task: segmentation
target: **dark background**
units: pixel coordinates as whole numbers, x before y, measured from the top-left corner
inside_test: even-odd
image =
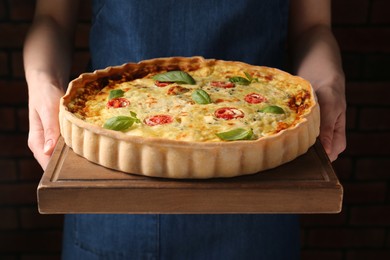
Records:
[[[343,209],[340,214],[330,215],[302,215],[302,245],[303,259],[330,259],[334,260],[377,259],[390,259],[390,119],[390,0],[333,0],[333,22],[334,32],[341,48],[344,68],[347,78],[347,134],[348,148],[334,164],[334,168],[345,189]],[[0,258],[7,260],[58,259],[60,254],[62,229],[62,215],[41,215],[37,212],[36,189],[42,173],[27,146],[28,120],[27,97],[27,88],[24,77],[22,57],[22,45],[33,15],[35,0],[0,0],[0,204]],[[76,49],[72,71],[73,77],[83,72],[88,62],[88,36],[90,17],[90,1],[82,1],[76,40]]]

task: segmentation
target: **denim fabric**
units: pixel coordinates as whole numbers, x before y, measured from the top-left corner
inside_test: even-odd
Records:
[[[249,260],[253,259],[260,260],[299,260],[299,228],[297,216],[288,215],[156,215],[67,215],[65,219],[63,260],[70,260],[81,259],[85,260],[94,259],[150,259],[173,260],[214,260],[244,259]]]
[[[98,69],[127,62],[136,62],[144,59],[169,56],[190,56],[199,55],[209,58],[244,61],[252,64],[282,67],[287,29],[288,13],[288,0],[150,0],[146,1],[114,0],[93,0],[93,20],[90,37],[90,46],[92,61],[92,69]],[[106,215],[67,215],[65,219],[63,247],[63,259],[170,259],[251,259],[292,260],[299,259],[299,227],[296,215]]]
[[[190,56],[199,55],[209,58],[244,61],[253,64],[278,67],[282,65],[287,30],[288,14],[288,0],[149,0],[145,1],[117,0],[113,1],[105,0],[95,0],[93,7],[93,20],[90,37],[92,57],[92,64],[95,69],[130,62],[136,62],[144,59],[169,56]]]

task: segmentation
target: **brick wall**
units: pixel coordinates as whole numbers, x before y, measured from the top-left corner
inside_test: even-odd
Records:
[[[333,259],[337,260],[372,259],[390,259],[390,194],[389,190],[390,142],[390,0],[333,0],[334,31],[341,47],[345,71],[347,75],[347,90],[348,112],[347,118],[348,136],[348,148],[334,164],[335,169],[345,189],[343,211],[336,215],[302,215],[302,245],[303,259]],[[34,1],[26,0],[0,0],[0,87],[1,91],[0,100],[0,252],[0,259],[58,259],[61,246],[62,215],[41,215],[37,214],[36,195],[36,188],[42,172],[26,145],[28,128],[27,94],[22,61],[22,44],[33,14]],[[89,23],[89,1],[82,1],[82,10],[77,31],[75,60],[72,72],[75,76],[84,70],[89,58],[87,46]]]
[[[35,1],[29,0],[0,0],[0,88],[2,93],[0,97],[0,231],[0,259],[9,260],[13,259],[34,260],[59,259],[61,245],[63,216],[59,215],[41,215],[37,212],[36,195],[36,189],[42,173],[41,167],[37,164],[27,146],[28,121],[27,98],[27,90],[24,76],[22,54],[22,45],[33,15]],[[83,0],[80,14],[75,43],[76,49],[72,71],[73,76],[85,70],[89,59],[88,46],[88,35],[90,16],[89,1]]]
[[[347,78],[347,100],[348,104],[347,119],[347,150],[342,154],[341,158],[334,163],[335,169],[344,187],[345,194],[342,214],[336,215],[311,215],[302,217],[302,229],[303,253],[304,259],[345,259],[349,260],[372,259],[390,259],[390,191],[389,187],[390,173],[390,65],[390,0],[333,0],[333,16],[334,32],[342,50],[344,68]]]

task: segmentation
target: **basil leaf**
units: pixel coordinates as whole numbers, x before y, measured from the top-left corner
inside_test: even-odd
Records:
[[[258,80],[258,78],[253,78],[248,72],[244,72],[244,73],[249,81],[250,81],[250,83],[256,82],[260,82]]]
[[[266,107],[260,110],[260,112],[267,113],[282,114],[286,112],[280,107],[278,106],[269,106],[267,107]]]
[[[246,78],[239,76],[233,77],[229,79],[230,82],[235,83],[242,85],[248,85],[252,83],[253,82],[258,82],[258,80],[257,78],[253,78],[248,72],[244,72]]]
[[[211,103],[211,99],[207,92],[201,89],[196,89],[192,94],[192,98],[196,103],[201,104],[209,104]]]
[[[111,90],[109,94],[108,100],[110,100],[114,98],[122,97],[123,96],[125,92],[120,89],[114,89],[116,90]]]
[[[228,141],[243,140],[249,140],[252,138],[253,134],[253,133],[252,129],[246,130],[248,129],[239,128],[238,128],[225,132],[216,133],[216,134],[220,139]]]
[[[141,123],[140,119],[137,118],[137,114],[135,112],[131,111],[130,110],[130,114],[132,118],[133,118],[135,123]]]
[[[247,72],[244,72],[245,75],[250,82],[252,82],[254,80],[252,76]]]
[[[243,77],[237,76],[235,77],[231,77],[229,80],[230,82],[235,83],[241,85],[248,85],[252,82],[251,81]]]
[[[108,119],[103,126],[104,128],[112,130],[121,131],[125,130],[131,127],[133,124],[135,120],[134,118],[126,116],[117,116]]]
[[[160,74],[158,74],[152,77],[155,80],[162,82],[173,82],[181,84],[192,84],[192,85],[196,83],[194,79],[187,73],[182,71],[168,71],[168,72]]]

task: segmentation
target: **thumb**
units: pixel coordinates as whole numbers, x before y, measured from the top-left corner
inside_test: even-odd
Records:
[[[330,131],[328,132],[321,132],[320,137],[321,145],[322,143],[323,147],[328,155],[329,156],[332,152],[332,141],[333,137]]]
[[[332,153],[334,133],[334,123],[333,119],[329,116],[329,112],[328,114],[323,113],[325,114],[322,114],[320,129],[320,140],[328,156],[330,156]]]
[[[44,154],[49,155],[51,155],[54,149],[59,137],[59,129],[53,128],[54,127],[45,128],[44,126],[44,137],[45,137],[43,150]]]
[[[46,115],[41,118],[43,127],[44,135],[44,143],[43,150],[44,154],[49,155],[51,155],[54,149],[60,135],[60,129],[58,119],[58,112],[59,111],[55,110],[50,113]]]

